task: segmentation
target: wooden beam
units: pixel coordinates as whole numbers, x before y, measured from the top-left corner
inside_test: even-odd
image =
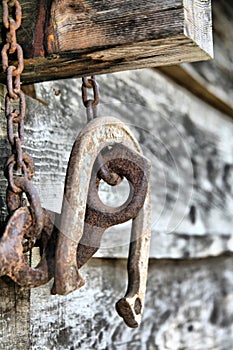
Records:
[[[184,87],[203,101],[209,104],[213,107],[224,113],[229,115],[229,116],[233,117],[233,108],[232,104],[229,104],[224,98],[223,94],[220,95],[214,87],[210,86],[205,80],[195,69],[192,65],[185,64],[181,65],[178,65],[166,67],[167,66],[160,67],[158,70],[180,85]]]
[[[233,72],[232,68],[233,56],[233,28],[232,24],[233,12],[233,2],[228,2],[224,0],[213,1],[213,23],[214,45],[214,60],[210,61],[198,62],[191,64],[186,63],[178,66],[164,66],[159,68],[160,72],[164,73],[176,82],[184,87],[204,101],[208,103],[213,107],[233,118]]]
[[[164,1],[156,0],[143,1],[139,0],[119,0],[105,1],[83,0],[76,2],[72,0],[46,0],[34,1],[21,0],[24,16],[21,28],[18,32],[18,41],[23,47],[25,54],[25,70],[22,77],[23,83],[28,83],[70,77],[105,73],[140,68],[160,66],[211,59],[213,54],[212,43],[211,0],[168,0]],[[4,80],[4,74],[0,74],[0,81]]]

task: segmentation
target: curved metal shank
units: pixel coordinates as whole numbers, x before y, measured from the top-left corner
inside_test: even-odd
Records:
[[[72,150],[68,166],[65,187],[65,193],[63,197],[60,231],[56,252],[55,279],[52,294],[67,294],[82,286],[85,282],[79,273],[77,263],[77,248],[83,233],[86,208],[89,186],[92,170],[95,160],[102,149],[108,145],[112,145],[116,143],[122,143],[128,147],[140,152],[140,147],[132,134],[125,124],[114,118],[110,117],[97,118],[87,124],[87,125],[81,132],[76,140]]]
[[[130,245],[127,270],[128,268],[128,287],[125,296],[116,303],[116,309],[118,313],[124,320],[127,325],[132,328],[135,328],[139,326],[141,321],[144,305],[144,301],[146,289],[147,275],[151,230],[151,202],[150,187],[148,190],[144,205],[137,216],[133,220],[131,232],[131,241]]]

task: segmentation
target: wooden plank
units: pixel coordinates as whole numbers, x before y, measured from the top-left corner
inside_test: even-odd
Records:
[[[159,71],[166,75],[177,83],[186,88],[190,92],[209,104],[213,107],[218,109],[222,112],[232,117],[233,117],[233,106],[232,102],[225,98],[224,93],[219,94],[216,88],[211,85],[213,84],[208,84],[203,76],[200,75],[193,65],[187,64],[181,64],[183,65],[167,66],[159,67]]]
[[[159,68],[162,72],[200,98],[216,108],[232,117],[233,117],[233,64],[233,48],[232,44],[233,40],[233,28],[232,24],[233,12],[233,2],[228,2],[224,0],[213,0],[213,23],[214,45],[215,59],[207,62],[199,62],[191,64],[183,64],[179,66],[165,67],[166,66]]]
[[[233,12],[233,1],[215,0],[213,2],[213,11],[214,21],[213,19],[214,32],[215,59],[206,63],[207,62],[197,63],[192,65],[196,72],[201,78],[205,80],[205,84],[208,89],[213,92],[233,108],[233,44],[232,46],[233,38],[233,28],[232,24]]]
[[[90,0],[83,0],[76,4],[73,0],[65,1],[58,0],[34,2],[30,6],[27,0],[21,0],[26,19],[23,23],[23,27],[19,31],[18,40],[21,44],[25,52],[25,71],[21,79],[26,83],[92,74],[98,74],[124,70],[189,62],[210,59],[213,53],[212,46],[211,0],[195,0],[191,2],[186,0],[167,0],[162,2],[158,0],[153,1],[129,0],[125,1],[119,0],[101,2]],[[0,73],[0,81],[4,80],[4,75]]]
[[[81,270],[87,283],[83,288],[67,296],[50,296],[50,284],[32,291],[31,308],[31,334],[32,350],[72,350],[77,349],[88,350],[93,349],[130,350],[155,349],[178,350],[184,349],[197,350],[228,350],[232,349],[233,336],[232,332],[233,322],[233,305],[232,301],[233,279],[233,259],[229,257],[221,257],[212,259],[176,261],[172,260],[151,260],[149,270],[144,313],[141,326],[136,329],[128,329],[118,316],[115,310],[115,303],[124,294],[126,277],[126,262],[119,259],[95,259]]]
[[[15,349],[20,350],[30,349],[30,290],[26,291],[21,289],[12,282],[7,279],[0,278],[0,349],[9,350]]]

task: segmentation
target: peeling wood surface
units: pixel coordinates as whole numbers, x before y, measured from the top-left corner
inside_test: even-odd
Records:
[[[210,59],[213,51],[212,43],[211,0],[200,1],[174,0],[158,1],[123,0],[105,1],[82,0],[77,4],[72,1],[51,0],[34,2],[30,5],[28,1],[24,0],[22,4],[25,19],[18,35],[18,39],[25,52],[25,70],[22,76],[22,81],[26,83],[92,74],[97,74],[134,69]],[[0,82],[4,81],[4,75],[0,73]]]
[[[151,261],[149,271],[145,309],[141,327],[137,329],[127,329],[115,311],[115,302],[124,294],[126,275],[126,261],[98,259],[94,260],[85,267],[83,272],[86,279],[86,286],[66,297],[54,297],[49,296],[51,284],[32,291],[31,306],[31,350],[88,350],[92,349],[101,350],[149,350],[179,350],[183,349],[192,350],[231,350],[233,342],[233,269],[232,258],[225,258],[221,257],[208,260],[172,261]]]

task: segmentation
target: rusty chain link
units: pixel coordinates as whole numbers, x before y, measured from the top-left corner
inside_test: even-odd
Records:
[[[2,0],[3,10],[3,23],[7,31],[6,38],[6,42],[1,51],[3,70],[6,74],[7,92],[5,98],[5,114],[7,121],[7,134],[8,140],[11,146],[11,154],[5,165],[4,174],[8,181],[7,207],[10,215],[21,206],[26,204],[26,200],[22,198],[24,194],[28,198],[35,197],[36,190],[30,181],[34,175],[34,164],[32,159],[27,153],[23,152],[22,146],[24,141],[24,122],[26,107],[25,96],[21,88],[20,76],[24,68],[23,49],[17,42],[16,31],[20,27],[22,18],[22,12],[20,3],[16,0]],[[43,223],[43,218],[42,211],[39,199],[37,205],[40,209],[36,211],[31,210],[35,227],[36,222]],[[26,245],[31,247],[34,243],[39,233],[39,229],[36,235],[33,232]],[[16,53],[17,61],[17,66],[9,65],[9,56]],[[19,186],[20,180],[24,181],[24,187]],[[17,108],[14,107],[17,103]],[[25,188],[27,189],[25,193]]]
[[[83,77],[82,80],[82,97],[83,103],[86,109],[87,118],[87,122],[89,122],[94,119],[98,117],[98,106],[100,101],[98,84],[96,80],[96,77],[94,75],[90,77],[92,78]],[[118,185],[122,180],[122,177],[116,173],[112,172],[109,171],[103,163],[103,159],[100,153],[98,156],[99,172],[99,176],[108,184],[112,186]],[[88,99],[88,89],[93,91],[93,99]]]

